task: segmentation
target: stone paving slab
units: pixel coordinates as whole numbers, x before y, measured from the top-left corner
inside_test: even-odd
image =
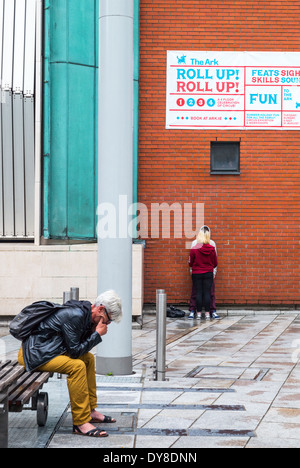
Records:
[[[299,341],[300,317],[297,313],[290,313],[259,313],[244,316],[236,314],[222,317],[221,321],[193,321],[186,319],[167,319],[167,380],[163,382],[154,381],[152,365],[155,357],[156,321],[153,315],[145,315],[144,328],[133,330],[133,349],[134,375],[121,377],[97,376],[99,410],[117,418],[117,425],[102,425],[110,434],[108,438],[95,440],[72,435],[72,425],[65,380],[54,379],[43,387],[52,394],[50,425],[46,435],[36,429],[30,412],[21,413],[16,421],[10,414],[10,434],[18,434],[22,439],[23,446],[45,446],[52,448],[147,448],[252,448],[300,447],[300,345]],[[10,359],[17,354],[19,346],[10,336],[0,340],[0,360],[4,347]],[[10,436],[10,447],[18,447],[17,442]]]

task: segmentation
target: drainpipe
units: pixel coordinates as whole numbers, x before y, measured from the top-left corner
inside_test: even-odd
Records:
[[[134,120],[133,127],[133,204],[138,203],[138,156],[139,134],[139,84],[140,62],[139,58],[140,42],[140,29],[139,25],[140,13],[140,0],[134,0],[134,96],[133,103],[134,111],[133,116]],[[135,231],[133,234],[133,238],[137,238],[136,226],[134,226]],[[134,215],[137,216],[137,213]]]
[[[42,137],[42,68],[43,64],[42,59],[42,20],[43,14],[42,1],[38,0],[36,3],[36,79],[35,102],[35,218],[35,225],[34,229],[35,235],[35,245],[40,245],[41,231],[41,195],[42,193],[41,188],[42,184],[41,177],[42,172],[41,163],[41,159],[42,149],[41,147]]]
[[[44,87],[43,85],[44,93],[44,125],[43,158],[43,205],[44,209],[43,222],[43,236],[45,239],[49,239],[49,187],[50,187],[49,180],[49,176],[50,168],[49,170],[50,158],[50,63],[49,65],[50,57],[50,0],[45,0],[44,3]]]

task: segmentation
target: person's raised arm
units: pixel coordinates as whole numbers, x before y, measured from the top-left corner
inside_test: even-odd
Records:
[[[102,341],[101,336],[97,331],[93,332],[86,338],[82,342],[82,333],[84,329],[84,326],[82,314],[78,313],[73,313],[70,315],[70,319],[65,321],[62,326],[62,332],[67,350],[68,353],[71,358],[76,359],[84,354],[88,353],[91,349],[97,345]]]

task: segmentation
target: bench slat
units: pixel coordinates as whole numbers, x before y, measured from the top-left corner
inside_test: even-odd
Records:
[[[11,365],[9,366],[14,366],[18,365],[18,361],[16,360],[8,360],[6,361],[0,361],[0,371],[6,367],[6,366]]]
[[[20,405],[26,404],[33,395],[42,385],[48,381],[50,377],[50,373],[46,372],[36,372],[34,373],[27,373],[20,378],[10,389],[9,396],[9,401],[10,405],[15,404],[22,404]]]
[[[26,373],[21,380],[14,385],[13,384],[13,388],[10,389],[9,394],[9,402],[18,401],[20,401],[20,397],[35,380],[38,376],[39,374],[35,372],[36,373],[27,373],[26,371]]]
[[[19,386],[23,384],[23,383],[28,377],[28,373],[26,372],[14,382],[12,384],[9,389],[9,392],[10,394],[14,392]]]
[[[12,371],[13,367],[9,365],[10,366],[7,366],[0,371],[0,377],[1,381],[3,378],[3,381],[5,377]]]
[[[8,393],[9,406],[13,406],[15,405],[20,406],[27,404],[30,399],[49,379],[53,374],[46,372],[26,372],[25,368],[19,365],[17,360],[13,361],[9,360],[4,362],[0,362],[0,392],[4,394],[0,396],[3,397]]]
[[[16,404],[22,405],[26,404],[35,393],[40,389],[43,384],[47,382],[51,374],[47,373],[40,373],[37,378],[31,379],[31,383],[26,389],[24,388],[21,393],[19,392],[17,397],[12,398],[12,396],[9,396],[9,404]]]
[[[9,370],[6,374],[6,375],[1,377],[0,382],[0,392],[7,388],[8,387],[19,377],[23,374],[25,373],[25,369],[21,366],[17,365],[9,368]]]
[[[0,371],[10,364],[11,363],[10,359],[9,361],[1,362],[0,360]]]

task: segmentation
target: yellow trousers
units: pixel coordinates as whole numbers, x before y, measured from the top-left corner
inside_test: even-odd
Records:
[[[74,425],[81,425],[91,421],[91,411],[97,407],[96,377],[95,372],[95,360],[93,354],[88,353],[77,359],[72,359],[65,355],[61,355],[55,358],[38,369],[39,371],[52,372],[68,375],[67,382],[69,392],[73,422]],[[24,366],[23,350],[21,346],[18,357],[19,364]]]

